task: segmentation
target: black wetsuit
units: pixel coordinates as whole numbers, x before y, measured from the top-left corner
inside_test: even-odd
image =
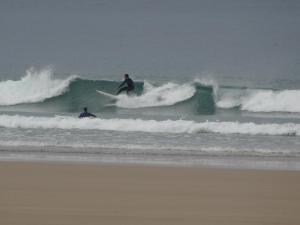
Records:
[[[129,92],[134,90],[134,83],[131,78],[128,78],[124,80],[120,86],[119,84],[119,88],[123,86],[125,84],[127,84],[127,86],[120,89],[119,90],[117,93],[117,95],[123,91],[126,91],[128,95]]]

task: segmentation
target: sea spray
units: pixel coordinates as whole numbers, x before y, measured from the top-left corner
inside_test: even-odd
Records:
[[[47,99],[55,97],[61,95],[67,91],[69,86],[72,81],[76,79],[76,76],[71,76],[65,79],[54,79],[53,76],[52,70],[50,69],[34,70],[36,69],[32,68],[26,71],[26,75],[19,80],[14,81],[10,80],[0,82],[0,105],[13,105],[23,103],[28,103],[41,102]]]

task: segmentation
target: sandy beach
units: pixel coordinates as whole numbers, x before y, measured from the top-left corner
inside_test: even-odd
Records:
[[[219,169],[157,167],[118,165],[94,165],[8,162],[0,162],[0,224],[6,225],[23,224],[33,225],[62,224],[66,225],[99,224],[126,224],[130,225],[153,224],[207,224],[228,224],[232,225],[255,224],[259,225],[270,224],[276,224],[293,225],[300,224],[300,172],[292,171],[223,170]]]

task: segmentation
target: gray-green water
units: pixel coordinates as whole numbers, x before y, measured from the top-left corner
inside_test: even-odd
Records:
[[[185,1],[169,0],[157,1],[135,0],[121,1],[115,0],[83,1],[75,0],[55,1],[44,0],[38,1],[2,0],[0,4],[0,26],[1,30],[0,49],[0,160],[35,160],[149,163],[180,165],[192,165],[299,170],[300,140],[300,54],[300,2],[291,0],[287,1],[189,0]],[[97,94],[96,90],[115,93],[124,73],[129,73],[136,83],[136,95],[131,96],[121,95],[116,101]],[[97,115],[96,119],[77,119],[84,106]]]

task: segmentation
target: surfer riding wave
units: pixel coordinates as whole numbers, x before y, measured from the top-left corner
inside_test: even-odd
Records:
[[[126,91],[127,95],[131,92],[134,91],[134,83],[132,79],[128,77],[130,76],[128,74],[124,74],[124,81],[120,84],[118,88],[119,88],[118,93],[117,91],[117,95],[124,91]],[[127,86],[123,87],[122,86],[124,85],[127,84]]]

